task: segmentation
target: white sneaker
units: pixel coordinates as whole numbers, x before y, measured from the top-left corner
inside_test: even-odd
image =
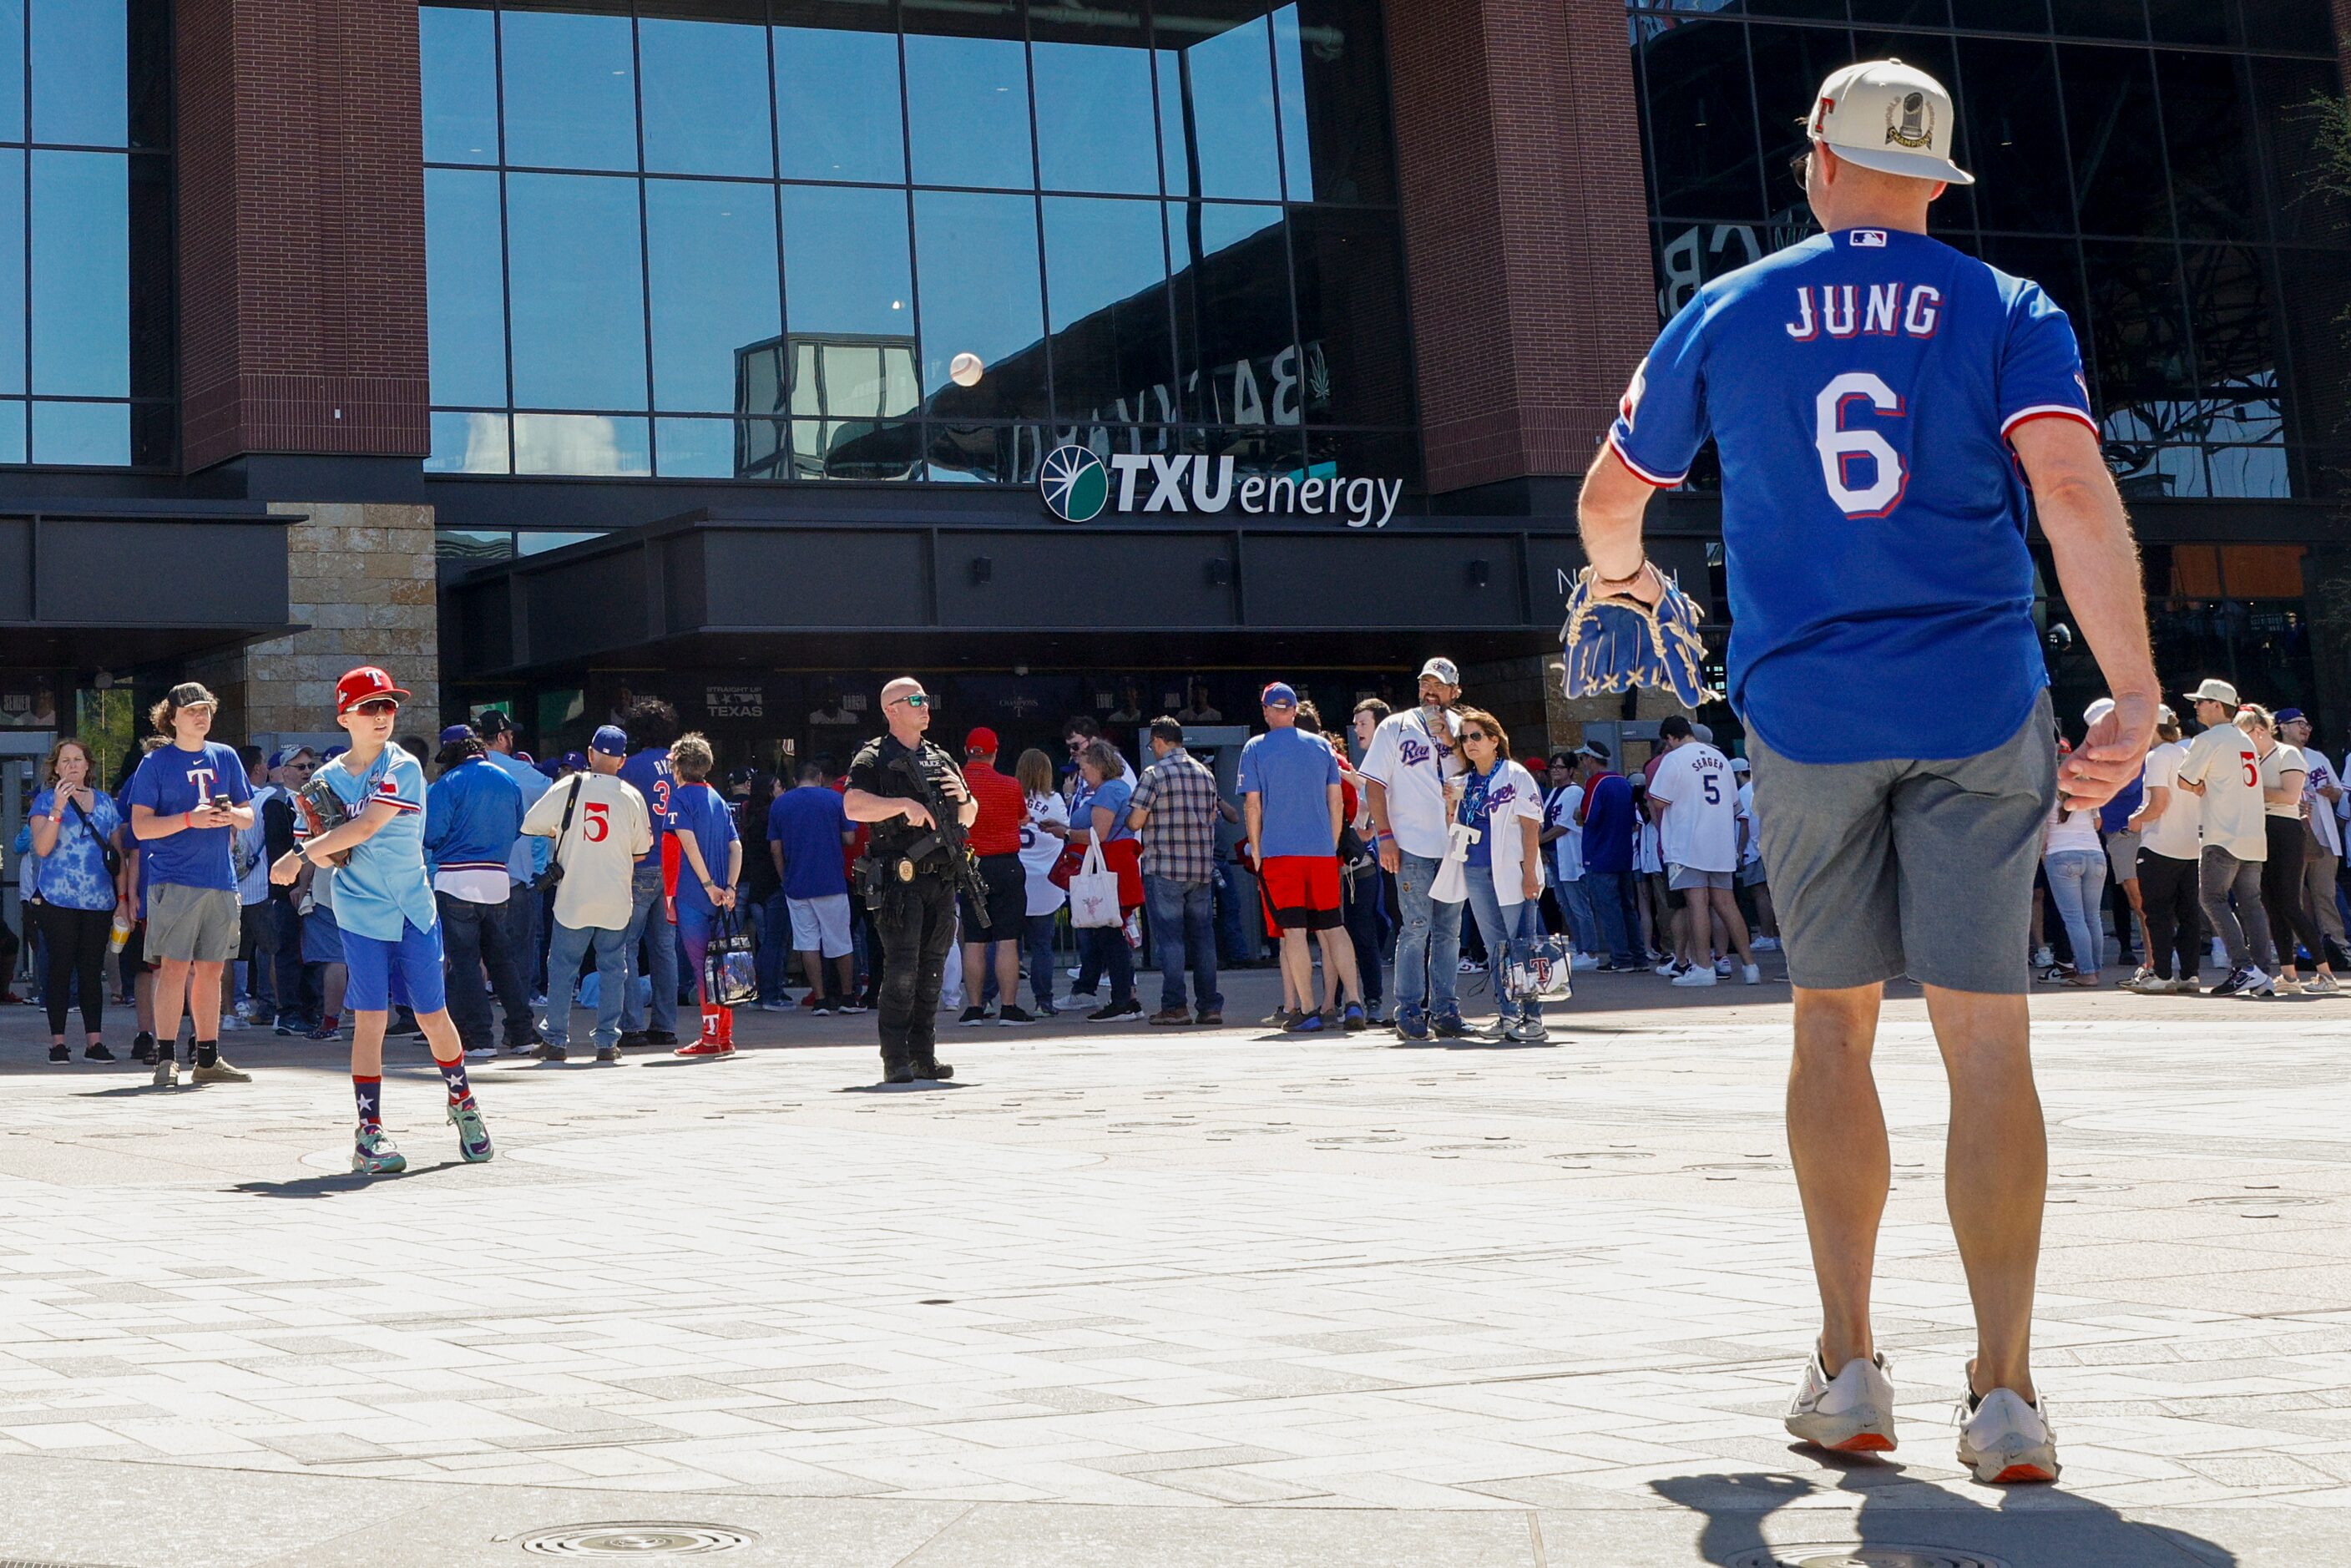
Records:
[[[1734,965],[1733,960],[1728,956],[1718,956],[1713,963],[1714,971],[1719,977],[1727,977],[1733,972]]]
[[[1742,976],[1744,984],[1753,986],[1761,983],[1761,976],[1759,965],[1749,964],[1743,967]]]
[[[1750,945],[1751,952],[1780,951],[1782,943],[1777,938],[1767,936],[1760,936],[1752,938]]]
[[[1669,982],[1672,986],[1687,988],[1713,987],[1719,983],[1719,977],[1711,967],[1695,967],[1671,978]]]
[[[2168,994],[2174,988],[2175,981],[2158,977],[2147,970],[2141,970],[2120,983],[2123,989],[2144,995]]]
[[[2274,997],[2279,994],[2279,980],[2257,967],[2249,971],[2249,978],[2236,994],[2241,997]]]
[[[1982,1397],[1970,1412],[1965,1399],[1959,1407],[1963,1422],[1957,1444],[1958,1460],[1981,1483],[2055,1481],[2061,1470],[2054,1453],[2054,1436],[2044,1408],[2029,1404],[2011,1390],[2000,1388]]]
[[[2201,995],[2202,988],[2198,980],[2192,976],[2182,975],[2175,977],[2169,984],[2170,990],[2175,994]]]
[[[2321,973],[2304,982],[2301,988],[2304,996],[2329,996],[2341,994],[2341,988],[2331,975]]]
[[[1573,956],[1572,963],[1572,970],[1575,972],[1584,972],[1597,969],[1603,961],[1599,955],[1578,953]]]
[[[1837,1452],[1889,1452],[1896,1448],[1894,1427],[1895,1397],[1890,1378],[1890,1364],[1882,1353],[1873,1359],[1851,1359],[1834,1379],[1827,1378],[1817,1350],[1806,1361],[1802,1381],[1783,1419],[1787,1430],[1802,1441]]]
[[[240,1031],[251,1027],[247,1022],[234,1012],[225,1010],[219,1020],[219,1029],[222,1033]]]
[[[1687,971],[1687,967],[1677,956],[1653,967],[1653,974],[1670,978],[1676,977]]]
[[[2055,964],[2053,946],[2044,944],[2035,949],[2032,955],[2032,966],[2037,968],[2048,968]]]

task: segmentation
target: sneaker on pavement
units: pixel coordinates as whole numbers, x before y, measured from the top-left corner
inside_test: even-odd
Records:
[[[246,1020],[235,1012],[225,1010],[219,1019],[219,1027],[222,1032],[230,1032],[240,1031],[251,1026]]]
[[[1573,955],[1571,963],[1571,972],[1588,972],[1597,970],[1602,967],[1604,960],[1599,955],[1580,952]]]
[[[996,1021],[999,1027],[1019,1027],[1035,1023],[1037,1019],[1034,1015],[1016,1004],[1001,1003]]]
[[[1713,967],[1716,974],[1719,977],[1728,977],[1733,971],[1734,962],[1729,956],[1719,956],[1715,961]]]
[[[1399,1015],[1395,1021],[1395,1030],[1400,1040],[1414,1041],[1426,1041],[1431,1038],[1428,1025],[1425,1018],[1416,1014],[1408,1015]]]
[[[2045,1408],[2028,1403],[2011,1390],[2001,1387],[1977,1400],[1971,1395],[1959,1406],[1963,1420],[1957,1445],[1958,1459],[1980,1483],[2053,1482],[2061,1471],[2054,1451],[2054,1437]]]
[[[843,1015],[861,1015],[872,1010],[868,1005],[861,1001],[852,1000],[839,1004],[835,1010]]]
[[[370,1128],[360,1132],[355,1143],[350,1169],[355,1173],[371,1176],[381,1174],[396,1174],[406,1170],[406,1160],[380,1128]]]
[[[196,1064],[192,1071],[192,1081],[198,1084],[225,1082],[244,1083],[252,1082],[250,1074],[235,1068],[224,1058],[216,1056],[212,1064]]]
[[[1189,1009],[1180,1005],[1163,1009],[1150,1016],[1147,1021],[1150,1025],[1159,1027],[1189,1026],[1193,1018]]]
[[[697,1039],[675,1049],[673,1054],[679,1058],[693,1059],[717,1059],[735,1055],[735,1047],[724,1041]]]
[[[2142,970],[2119,982],[2121,988],[2141,995],[2168,994],[2172,988],[2174,982],[2168,978],[2158,977],[2149,970]]]
[[[975,1004],[963,1009],[957,1020],[960,1025],[967,1027],[985,1026],[989,1020],[987,1008]]]
[[[621,1059],[617,1049],[610,1045],[598,1047],[595,1053],[595,1061],[600,1063],[617,1063]]]
[[[927,1063],[917,1063],[911,1070],[912,1077],[915,1079],[935,1081],[944,1081],[952,1079],[954,1072],[953,1065],[934,1061]]]
[[[1652,972],[1661,977],[1677,977],[1687,967],[1678,957],[1668,957],[1664,962],[1653,966]]]
[[[797,1009],[798,1004],[789,1001],[778,1000],[776,1001],[764,1001],[758,1004],[758,1010],[770,1012],[789,1012]]]
[[[549,1043],[544,1043],[534,1050],[533,1056],[542,1061],[560,1063],[568,1060],[567,1046]],[[600,1054],[605,1050],[613,1050],[615,1061],[618,1055],[616,1048],[609,1047],[599,1047]]]
[[[1709,967],[1694,967],[1674,977],[1668,983],[1673,986],[1683,988],[1712,987],[1718,984],[1719,977]]]
[[[1091,1021],[1119,1021],[1144,1018],[1141,1003],[1135,999],[1124,1003],[1109,1003],[1087,1015]]]
[[[1765,936],[1759,936],[1752,938],[1750,944],[1751,951],[1777,951],[1781,949],[1781,942],[1775,937]]]
[[[1197,1027],[1222,1028],[1225,1021],[1220,1009],[1211,1009],[1200,1011],[1194,1019]]]
[[[1458,973],[1465,975],[1481,974],[1485,972],[1485,967],[1474,958],[1465,957],[1459,961]]]
[[[1346,1032],[1360,1032],[1370,1027],[1364,1008],[1359,1004],[1349,1002],[1341,1014],[1341,1027]]]
[[[2226,973],[2223,978],[2210,988],[2207,995],[2216,998],[2236,996],[2250,984],[2254,972],[2248,968],[2232,968]]]
[[[1325,1019],[1320,1011],[1302,1013],[1283,1029],[1285,1033],[1294,1032],[1299,1033],[1320,1032],[1325,1028]]]
[[[1751,963],[1743,967],[1742,974],[1743,984],[1751,986],[1760,984],[1761,980],[1760,967]]]
[[[2266,972],[2257,967],[2249,971],[2246,982],[2236,994],[2241,997],[2264,997],[2273,998],[2279,994],[2278,988],[2280,982]]]
[[[157,1058],[157,1045],[154,1036],[150,1032],[141,1031],[134,1037],[131,1049],[132,1057],[136,1061],[152,1066],[155,1064]]]
[[[831,1017],[837,1010],[832,1004],[820,1000],[807,1008],[812,1017]]]
[[[623,1051],[646,1049],[650,1042],[649,1036],[643,1031],[624,1030],[618,1036],[617,1044],[619,1049]]]
[[[2033,950],[2032,956],[2032,965],[2039,968],[2047,968],[2055,963],[2053,946],[2044,944]]]
[[[1268,1028],[1285,1030],[1299,1015],[1295,1010],[1285,1007],[1279,1007],[1260,1021]]]
[[[643,1036],[643,1044],[652,1047],[665,1047],[675,1048],[679,1043],[679,1038],[674,1031],[664,1030],[648,1030]]]
[[[448,1123],[457,1128],[461,1158],[467,1163],[485,1163],[493,1158],[495,1150],[483,1117],[469,1097],[465,1103],[450,1103],[447,1111]]]
[[[48,1060],[50,1063],[70,1063],[72,1060],[72,1053],[69,1047],[62,1043],[52,1045],[49,1050]]]
[[[1432,1019],[1430,1032],[1437,1039],[1458,1039],[1468,1037],[1471,1031],[1460,1016],[1456,1014]]]
[[[2169,988],[2174,994],[2200,995],[2202,989],[2196,976],[2189,974],[2175,977],[2169,984]]]
[[[1889,1452],[1896,1448],[1894,1423],[1895,1398],[1888,1363],[1882,1353],[1873,1358],[1849,1360],[1834,1379],[1828,1377],[1817,1349],[1806,1361],[1802,1381],[1783,1419],[1787,1430],[1800,1440],[1835,1452]]]
[[[101,1042],[88,1045],[83,1053],[85,1060],[96,1061],[111,1062],[118,1060],[107,1046]]]
[[[173,1051],[159,1048],[152,1082],[154,1087],[174,1088],[177,1084],[178,1063]]]
[[[2308,996],[2329,996],[2341,994],[2341,988],[2331,975],[2321,973],[2302,983],[2302,994]]]

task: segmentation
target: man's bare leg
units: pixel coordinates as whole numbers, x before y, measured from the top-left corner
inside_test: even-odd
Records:
[[[183,1013],[191,1001],[190,982],[194,967],[191,961],[166,958],[156,965],[153,992],[154,1030],[161,1050],[176,1050]]]
[[[1946,1160],[1947,1201],[1979,1325],[1974,1393],[2006,1387],[2030,1402],[2037,1400],[2030,1368],[2031,1322],[2047,1179],[2047,1136],[2031,1065],[2027,1001],[2025,996],[1962,992],[1927,987],[1924,995],[1949,1080],[1950,1113]]]
[[[1741,967],[1753,965],[1749,929],[1738,906],[1734,890],[1710,887],[1706,893],[1715,917],[1729,938],[1730,949],[1735,951]]]
[[[1287,993],[1295,998],[1295,1009],[1301,1014],[1315,1010],[1313,968],[1308,934],[1303,928],[1283,927],[1280,937],[1280,956]]]
[[[1890,1156],[1883,1113],[1870,1064],[1883,988],[1880,985],[1829,990],[1797,988],[1794,992],[1794,1051],[1787,1094],[1788,1134],[1823,1306],[1820,1359],[1832,1378],[1851,1360],[1874,1355],[1869,1311],[1876,1241],[1890,1183]]]
[[[1321,949],[1326,993],[1325,1009],[1341,1009],[1350,1000],[1362,1001],[1362,989],[1356,969],[1352,940],[1343,928],[1318,931],[1315,935]],[[1497,962],[1495,956],[1489,954],[1489,963]],[[1498,961],[1507,963],[1506,955]]]

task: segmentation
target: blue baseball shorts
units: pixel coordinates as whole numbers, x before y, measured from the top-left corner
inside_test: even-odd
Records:
[[[443,942],[438,922],[431,929],[420,929],[412,922],[404,922],[402,938],[396,942],[374,939],[346,928],[340,934],[347,972],[346,1007],[353,1012],[388,1011],[394,999],[402,1000],[419,1015],[443,1011],[446,1007]]]

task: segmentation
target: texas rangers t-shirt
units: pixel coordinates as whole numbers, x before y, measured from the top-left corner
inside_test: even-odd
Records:
[[[1667,803],[1658,825],[1662,857],[1667,864],[1707,872],[1729,873],[1739,865],[1737,781],[1722,754],[1711,745],[1691,740],[1662,755],[1648,787],[1652,800]]]
[[[318,770],[354,820],[371,805],[386,804],[394,808],[392,819],[351,852],[350,862],[337,871],[333,899],[335,919],[343,931],[384,942],[399,942],[406,923],[429,932],[437,921],[437,908],[426,870],[423,842],[426,789],[421,764],[396,743],[387,743],[382,752],[360,772],[353,774],[350,752]]]
[[[2302,750],[2307,769],[2304,797],[2308,814],[2305,820],[2312,838],[2324,852],[2340,856],[2341,838],[2336,821],[2335,804],[2319,792],[2322,789],[2336,787],[2338,782],[2325,756],[2314,747]]]
[[[739,838],[733,815],[724,797],[706,783],[679,783],[672,798],[671,831],[683,830],[692,833],[711,880],[722,887],[728,885],[729,847]],[[680,912],[708,915],[716,907],[681,851],[675,899]]]
[[[1662,331],[1625,393],[1609,441],[1634,473],[1659,486],[1678,484],[1708,439],[1719,446],[1730,627],[1728,664],[1730,702],[1775,752],[1809,763],[1967,757],[1999,747],[2024,724],[2047,677],[2032,620],[2033,569],[2025,540],[2028,489],[2006,441],[2020,424],[2043,416],[2075,420],[2094,430],[2075,337],[2064,315],[2034,283],[2005,275],[1925,235],[1852,228],[1805,241],[1708,284]]]
[[[645,747],[626,758],[619,770],[619,778],[634,787],[644,800],[653,836],[652,849],[641,861],[650,858],[658,861],[670,822],[674,793],[678,786],[674,768],[666,749]]]
[[[123,791],[120,802],[127,819],[132,807],[143,805],[159,816],[174,818],[225,794],[236,805],[249,802],[252,793],[244,765],[235,749],[208,740],[199,751],[185,750],[172,742],[146,755]],[[187,828],[165,837],[139,841],[144,883],[233,891],[236,885],[232,862],[232,841],[235,830],[223,827],[208,829]]]
[[[2203,847],[2222,849],[2241,861],[2266,861],[2265,815],[2261,792],[2259,758],[2252,740],[2233,725],[2222,722],[2195,736],[2178,768],[2176,779],[2202,785],[2205,790],[2198,803]]]
[[[1442,858],[1449,849],[1448,817],[1444,794],[1444,782],[1460,772],[1463,767],[1457,742],[1458,716],[1447,709],[1433,721],[1426,711],[1416,708],[1392,715],[1379,724],[1358,771],[1365,778],[1381,783],[1386,790],[1389,828],[1401,852],[1427,859]]]

